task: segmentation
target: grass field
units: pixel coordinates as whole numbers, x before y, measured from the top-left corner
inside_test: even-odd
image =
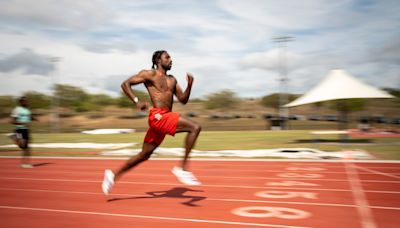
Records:
[[[196,117],[189,117],[193,120],[201,124],[204,131],[239,131],[246,130],[259,131],[269,129],[270,121],[264,118],[265,114],[276,115],[278,110],[272,108],[268,108],[261,105],[259,100],[243,100],[236,106],[227,110],[225,109],[206,109],[203,102],[190,102],[185,105],[174,103],[173,111],[180,113],[184,116],[189,113],[195,113]],[[147,130],[147,114],[140,117],[138,111],[131,108],[121,108],[114,106],[106,106],[101,111],[83,112],[76,112],[66,109],[60,110],[60,132],[78,133],[83,130],[106,128],[132,128],[142,132]],[[395,100],[387,99],[375,100],[369,100],[364,110],[352,113],[349,116],[350,122],[347,128],[357,128],[359,116],[383,116],[392,118],[397,117],[400,112],[400,104]],[[323,121],[293,120],[289,122],[290,130],[338,129],[338,122]],[[338,115],[336,111],[324,106],[306,105],[290,109],[290,113],[307,117],[311,116]],[[33,122],[31,128],[34,132],[43,133],[52,132],[52,113],[47,110],[33,110],[37,115],[38,122]],[[0,118],[0,133],[6,133],[13,130],[9,117]],[[385,128],[400,127],[388,124],[373,124],[372,128]],[[237,116],[234,118],[212,118],[210,117],[217,114],[224,116]]]
[[[193,120],[201,124],[203,130],[195,148],[203,150],[244,149],[299,148],[313,148],[328,151],[339,151],[345,149],[361,149],[370,153],[379,159],[400,159],[400,139],[396,138],[356,139],[352,139],[346,144],[342,144],[336,135],[324,136],[322,143],[314,143],[310,130],[333,130],[338,128],[338,122],[300,120],[290,121],[290,131],[269,131],[269,122],[262,116],[267,113],[275,113],[275,110],[261,106],[257,100],[245,100],[235,108],[228,111],[224,110],[206,110],[201,102],[190,102],[186,105],[176,104],[173,110],[184,115],[190,112],[198,113],[196,117],[189,117]],[[114,143],[126,143],[135,142],[139,144],[136,148],[140,148],[144,137],[144,133],[148,127],[146,116],[139,118],[132,118],[137,112],[129,108],[105,107],[102,111],[90,113],[78,113],[62,112],[60,125],[62,133],[48,133],[53,131],[51,123],[51,113],[43,113],[38,118],[40,122],[32,122],[33,143],[51,143],[58,142],[62,143],[81,142]],[[365,111],[351,114],[352,121],[348,128],[357,128],[357,117],[376,114],[388,116],[396,116],[400,109],[397,103],[387,100],[371,100]],[[33,155],[58,156],[95,156],[101,150],[91,149],[39,149],[33,149]],[[90,135],[80,134],[79,131],[100,128],[135,128],[138,133],[115,135]],[[318,114],[322,115],[335,114],[335,112],[325,107],[317,107],[310,105],[296,108],[290,110],[290,114],[300,114],[305,116]],[[10,144],[11,142],[3,133],[12,132],[14,127],[9,123],[9,118],[2,118],[0,122],[0,145]],[[167,137],[161,147],[182,147],[185,135],[177,133],[176,137]],[[0,149],[0,155],[20,155],[19,149]],[[215,113],[240,115],[240,118],[209,118]],[[399,130],[399,126],[385,124],[373,124],[373,128],[389,129],[395,127]]]
[[[346,149],[361,149],[367,151],[373,155],[378,159],[387,159],[400,160],[400,139],[392,138],[350,139],[347,144],[341,143],[337,136],[325,136],[321,142],[316,143],[309,131],[301,131],[203,131],[200,136],[195,149],[204,150],[243,149],[259,149],[282,148],[311,148],[329,151],[340,151]],[[134,142],[139,143],[135,148],[140,148],[144,137],[144,132],[129,134],[107,135],[90,135],[75,133],[66,133],[52,134],[36,133],[32,134],[33,143],[60,143],[83,142],[110,143],[129,143]],[[102,150],[96,149],[51,149],[37,148],[32,150],[34,155],[55,156],[93,156]],[[178,134],[174,137],[167,136],[161,147],[165,147],[169,148],[176,147],[182,147],[185,134]],[[10,149],[0,148],[0,156],[20,155],[19,149]],[[2,134],[0,137],[0,145],[10,144],[12,141]]]

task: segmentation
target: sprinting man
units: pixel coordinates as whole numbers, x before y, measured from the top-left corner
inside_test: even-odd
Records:
[[[120,178],[122,174],[141,163],[149,159],[154,150],[160,145],[167,134],[174,136],[175,133],[186,132],[188,133],[185,140],[185,154],[180,165],[173,168],[172,173],[183,183],[189,185],[200,185],[200,183],[192,173],[187,170],[187,160],[192,149],[201,130],[201,126],[194,122],[181,116],[177,112],[172,112],[173,100],[173,94],[183,105],[188,102],[193,82],[193,76],[187,72],[187,87],[185,91],[182,90],[174,76],[167,74],[167,71],[171,69],[172,63],[170,55],[164,50],[155,51],[152,58],[152,70],[143,70],[123,82],[121,86],[123,91],[139,110],[147,110],[148,103],[140,101],[136,95],[132,91],[131,86],[143,83],[149,93],[153,106],[150,110],[148,120],[149,128],[144,139],[142,151],[128,160],[127,162],[114,172],[108,169],[105,170],[104,179],[102,185],[103,192],[108,195],[114,183]]]
[[[28,102],[27,98],[23,96],[18,99],[19,105],[15,108],[13,110],[11,114],[11,123],[15,125],[15,133],[10,136],[13,141],[17,144],[17,146],[21,148],[23,152],[23,155],[21,161],[21,168],[34,168],[30,163],[30,159],[31,153],[29,145],[30,137],[29,128],[30,122],[34,119],[31,112],[28,107]]]

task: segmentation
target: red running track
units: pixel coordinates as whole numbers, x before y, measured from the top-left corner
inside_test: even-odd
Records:
[[[121,178],[108,197],[100,192],[104,168],[116,168],[123,164],[123,160],[55,158],[34,158],[35,169],[20,169],[18,158],[0,158],[0,215],[1,227],[161,227],[165,228],[174,227],[284,227],[289,228],[298,227],[373,228],[378,227],[397,228],[400,221],[400,163],[321,162],[253,161],[208,161],[192,160],[190,166],[195,175],[203,182],[202,186],[193,187],[181,185],[171,173],[170,169],[180,161],[174,160],[151,160],[144,163]]]

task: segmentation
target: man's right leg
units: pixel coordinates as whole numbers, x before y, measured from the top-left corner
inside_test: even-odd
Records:
[[[21,166],[23,168],[32,168],[34,167],[30,164],[30,160],[31,152],[29,146],[29,140],[27,139],[18,139],[17,142],[18,146],[20,147],[22,151]]]
[[[122,166],[116,171],[115,170],[115,175],[114,180],[116,180],[124,173],[142,162],[143,162],[149,159],[154,150],[159,146],[145,142],[143,144],[142,151],[138,154],[132,157]]]
[[[15,144],[18,146],[19,144],[18,143],[18,139],[17,134],[19,133],[15,132],[14,133],[10,133],[8,136],[14,143]]]
[[[105,170],[104,179],[102,185],[103,192],[107,195],[111,189],[115,182],[121,175],[139,164],[144,161],[148,160],[151,155],[153,152],[157,147],[157,145],[144,142],[143,144],[142,151],[138,154],[129,159],[129,160],[114,173],[111,170],[107,169]]]

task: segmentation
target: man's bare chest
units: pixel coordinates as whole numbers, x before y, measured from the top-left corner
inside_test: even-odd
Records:
[[[176,84],[176,80],[173,79],[165,76],[162,76],[154,78],[150,84],[153,85],[150,87],[152,87],[158,91],[163,92],[170,92],[174,91]]]

